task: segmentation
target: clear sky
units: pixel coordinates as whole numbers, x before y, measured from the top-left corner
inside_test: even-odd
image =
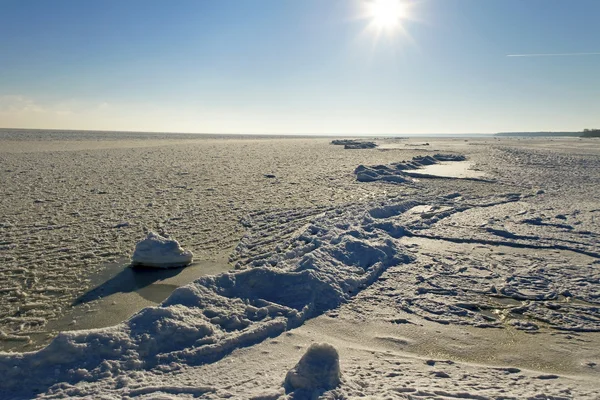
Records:
[[[483,133],[503,131],[566,131],[600,126],[600,0],[403,0],[400,9],[378,15],[368,0],[51,0],[0,0],[0,127],[231,133],[399,134],[406,133]]]

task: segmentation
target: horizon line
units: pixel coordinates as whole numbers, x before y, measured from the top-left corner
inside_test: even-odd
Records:
[[[520,134],[525,133],[567,133],[572,134],[579,133],[583,133],[583,130],[542,130],[520,131],[515,130],[509,131],[479,132],[437,132],[415,133],[406,132],[402,133],[395,132],[383,133],[346,133],[342,132],[330,133],[281,133],[233,132],[194,132],[172,131],[126,130],[85,129],[59,128],[30,128],[4,127],[0,126],[0,131],[12,130],[35,131],[53,131],[76,132],[118,133],[167,134],[200,135],[209,135],[216,136],[223,135],[242,136],[246,135],[253,136],[319,136],[323,137],[344,136],[364,137],[365,136],[401,136],[405,135],[412,136],[443,135],[441,136],[464,135],[485,135],[510,134],[516,133]]]
[[[589,56],[600,55],[600,52],[582,52],[578,53],[535,53],[513,54],[509,54],[505,57],[555,57],[566,56],[564,57],[573,56]]]

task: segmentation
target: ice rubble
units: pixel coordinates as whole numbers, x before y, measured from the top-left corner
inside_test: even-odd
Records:
[[[387,165],[383,165],[367,166],[361,165],[356,168],[354,172],[357,176],[357,180],[361,182],[371,182],[378,181],[398,183],[403,183],[412,181],[410,171],[419,169],[425,166],[437,164],[440,162],[457,161],[466,161],[465,157],[461,155],[445,154],[436,154],[432,156],[418,156],[409,161],[404,161]],[[427,176],[419,173],[419,177],[425,177]]]
[[[345,149],[373,149],[379,146],[374,142],[354,139],[343,139],[341,140],[335,140],[331,141],[331,144],[336,145],[343,145]]]
[[[188,250],[184,250],[176,240],[167,238],[153,232],[148,232],[145,239],[137,243],[131,259],[133,266],[140,266],[158,268],[173,268],[182,267],[190,264],[193,259],[193,253]]]
[[[377,147],[377,144],[373,142],[356,142],[358,143],[346,144],[343,149],[352,149],[350,150],[359,149],[372,149]]]

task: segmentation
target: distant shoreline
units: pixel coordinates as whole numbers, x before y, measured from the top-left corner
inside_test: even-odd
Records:
[[[396,139],[419,138],[481,138],[504,137],[586,137],[583,132],[510,132],[488,133],[406,133],[352,134],[337,133],[327,134],[295,133],[221,133],[199,132],[192,133],[188,132],[161,132],[157,131],[101,130],[52,129],[30,128],[0,128],[0,133],[41,132],[68,134],[82,133],[99,134],[147,135],[152,136],[166,135],[175,137],[180,136],[190,137],[192,136],[215,137],[234,138],[245,137],[268,138],[342,138]]]
[[[581,137],[583,133],[581,132],[504,132],[493,135],[499,137]]]
[[[118,130],[114,131],[100,130],[47,129],[7,128],[0,128],[0,134],[5,133],[23,133],[42,132],[66,134],[121,134],[126,135],[171,136],[174,138],[178,136],[192,137],[197,136],[219,138],[236,138],[245,137],[268,138],[349,138],[390,139],[421,138],[490,138],[495,135],[492,133],[391,133],[369,134],[360,134],[356,133],[348,134],[341,133],[323,134],[299,133],[220,133],[199,132],[197,133],[179,132],[154,132],[134,131]]]
[[[193,135],[216,136],[262,136],[277,137],[281,136],[288,137],[321,137],[326,138],[335,137],[337,138],[342,137],[359,138],[368,137],[372,138],[377,137],[393,138],[414,137],[486,137],[493,136],[495,133],[451,133],[447,132],[437,133],[375,133],[371,134],[367,133],[329,133],[325,134],[317,133],[258,133],[254,132],[250,133],[237,132],[233,133],[199,132],[136,131],[128,130],[117,130],[65,129],[21,128],[0,127],[0,132],[5,132],[9,131],[18,132],[42,132],[65,133],[109,133],[138,134],[161,135]]]

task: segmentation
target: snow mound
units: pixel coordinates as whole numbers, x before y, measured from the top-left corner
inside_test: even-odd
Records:
[[[331,390],[339,385],[341,376],[339,362],[339,356],[337,351],[332,345],[324,343],[313,343],[302,357],[296,366],[287,373],[285,380],[285,386],[287,391],[293,391],[300,390],[310,392]]]
[[[149,232],[144,240],[137,243],[132,257],[132,265],[137,266],[141,266],[157,268],[175,268],[189,265],[193,259],[193,253],[188,250],[184,250],[176,240],[170,239],[153,232]]]

